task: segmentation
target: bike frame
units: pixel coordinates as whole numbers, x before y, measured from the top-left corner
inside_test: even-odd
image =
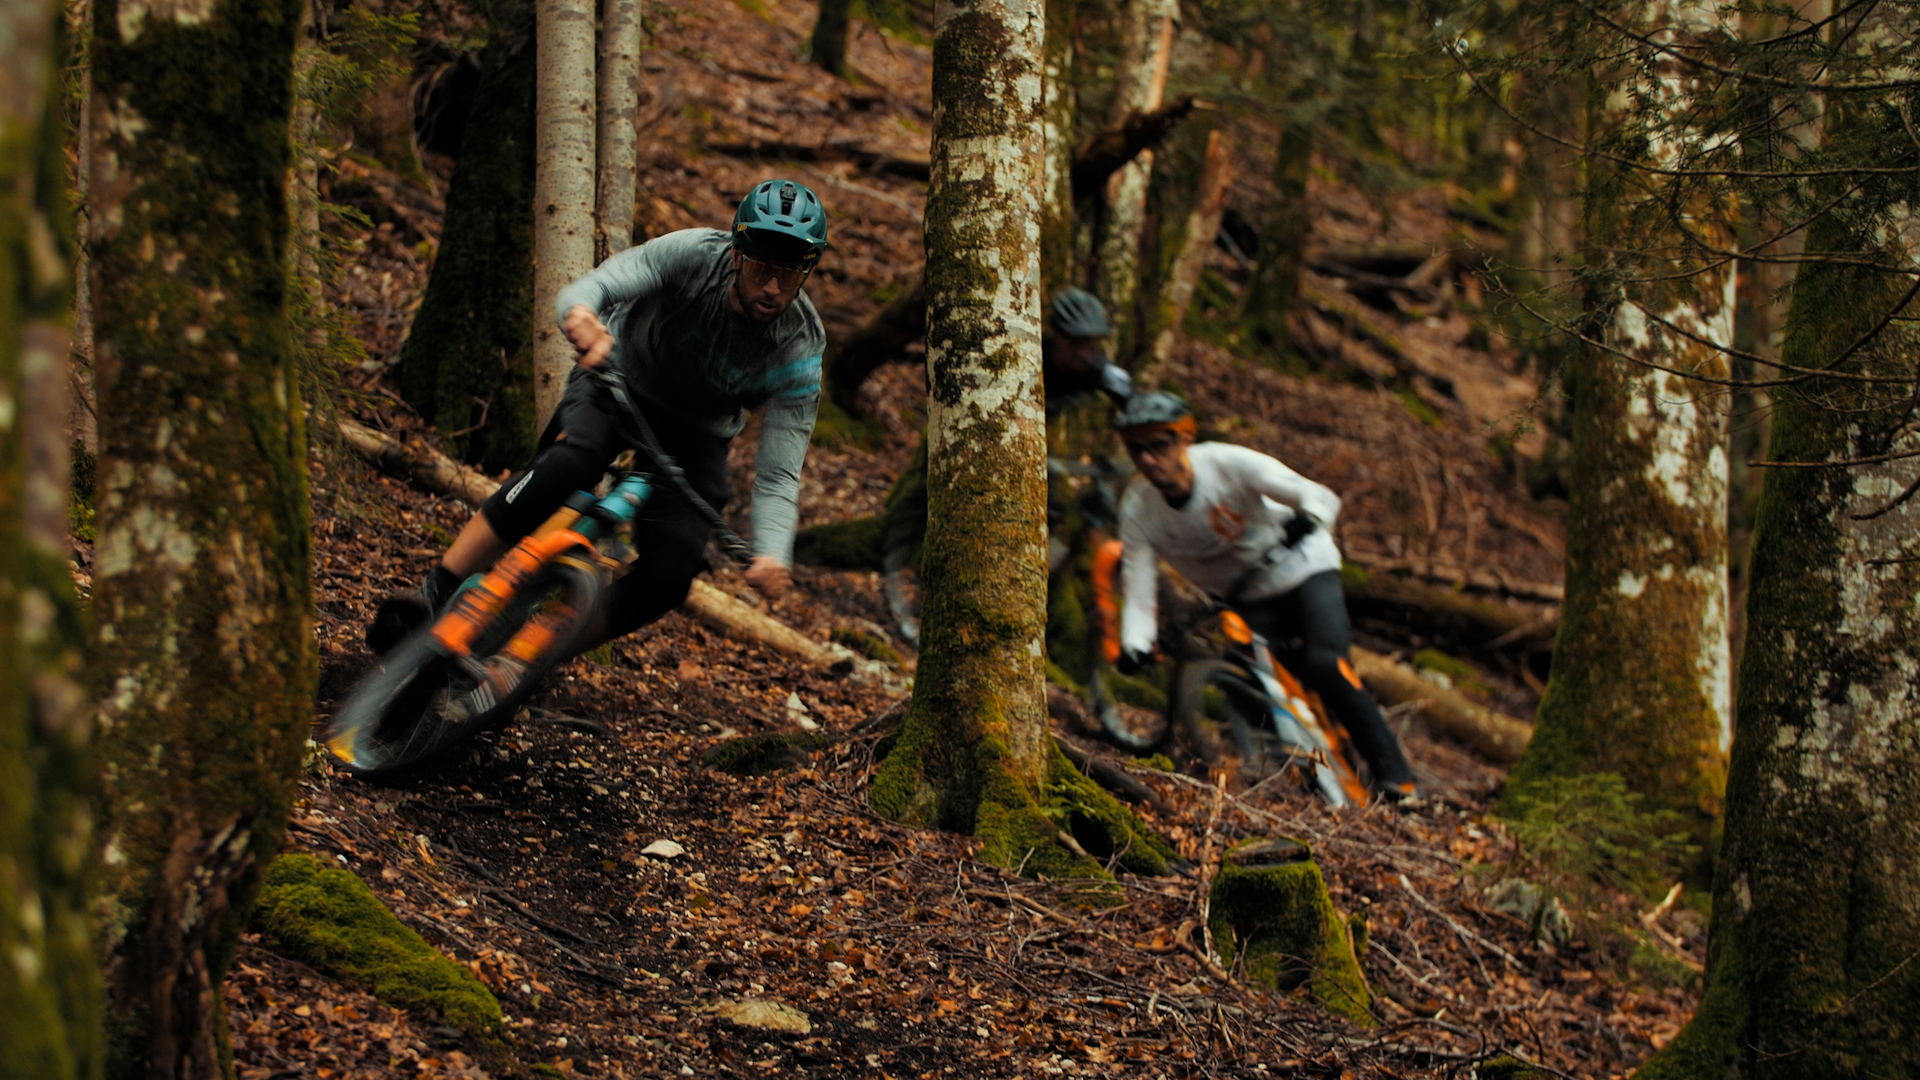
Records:
[[[1330,722],[1325,722],[1296,678],[1274,659],[1268,642],[1233,611],[1222,612],[1222,627],[1251,662],[1247,665],[1270,703],[1268,719],[1291,760],[1296,758],[1311,764],[1316,787],[1331,806],[1366,806],[1369,795],[1343,759],[1344,741]],[[1342,768],[1334,768],[1335,760],[1340,760]]]

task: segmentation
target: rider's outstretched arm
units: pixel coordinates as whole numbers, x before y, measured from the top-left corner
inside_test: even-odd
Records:
[[[800,475],[816,417],[819,397],[817,389],[813,393],[770,399],[763,413],[755,461],[756,471],[751,512],[753,523],[752,551],[755,557],[772,557],[784,565],[791,565],[795,530],[797,524]]]
[[[704,272],[708,267],[700,256],[699,241],[712,233],[707,230],[687,230],[668,234],[616,254],[589,273],[560,290],[555,302],[554,317],[563,324],[568,312],[576,305],[584,306],[603,319],[620,303],[647,299],[663,293],[672,281],[685,280],[689,274]]]
[[[1305,514],[1323,527],[1331,527],[1341,508],[1341,499],[1331,489],[1301,475],[1272,457],[1248,448],[1227,444],[1211,444],[1224,480],[1229,487],[1253,491],[1281,505]]]

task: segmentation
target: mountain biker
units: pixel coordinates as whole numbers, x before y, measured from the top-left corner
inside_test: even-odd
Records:
[[[815,193],[795,182],[771,179],[755,187],[738,205],[730,233],[707,228],[677,231],[619,253],[558,293],[554,316],[579,354],[577,367],[528,467],[506,480],[462,531],[417,592],[388,596],[366,632],[370,649],[383,654],[441,610],[467,577],[487,567],[546,519],[575,491],[592,489],[627,443],[617,435],[613,403],[587,373],[611,362],[666,453],[676,460],[699,496],[717,510],[730,496],[726,470],[729,442],[743,427],[746,411],[764,406],[752,503],[754,539],[745,581],[771,598],[787,591],[800,475],[820,396],[824,327],[802,287],[827,245],[827,216]],[[607,623],[583,648],[630,632],[681,604],[705,561],[709,522],[673,486],[661,485],[634,521],[634,544],[642,570],[616,581],[605,607]]]
[[[1083,289],[1068,287],[1054,297],[1042,338],[1044,408],[1050,420],[1070,402],[1100,391],[1116,402],[1124,402],[1131,391],[1130,374],[1110,360],[1100,345],[1113,332],[1107,311],[1102,301]],[[926,447],[924,439],[897,483],[897,494],[891,496],[883,547],[883,561],[890,603],[905,637],[917,645],[918,623],[908,612],[901,575],[924,539],[927,524]],[[1050,484],[1049,525],[1055,525],[1065,509],[1053,495]]]
[[[1265,454],[1222,442],[1195,443],[1196,422],[1186,403],[1167,393],[1134,394],[1114,423],[1139,474],[1123,496],[1120,510],[1125,594],[1120,671],[1133,674],[1151,661],[1156,635],[1156,556],[1240,615],[1269,642],[1275,659],[1318,695],[1372,769],[1378,791],[1394,801],[1416,796],[1416,784],[1403,750],[1349,662],[1350,626],[1339,577],[1340,554],[1329,530],[1340,509],[1340,497]]]

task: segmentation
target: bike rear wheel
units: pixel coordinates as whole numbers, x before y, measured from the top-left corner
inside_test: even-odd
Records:
[[[457,655],[428,627],[412,635],[357,686],[323,732],[321,741],[348,772],[367,777],[391,775],[428,762],[480,732],[507,723],[545,675],[570,654],[601,594],[602,579],[597,569],[581,557],[564,556],[541,567],[472,637],[467,655]]]

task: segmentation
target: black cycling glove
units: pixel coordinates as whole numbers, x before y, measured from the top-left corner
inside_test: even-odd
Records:
[[[1295,548],[1299,542],[1315,530],[1317,523],[1313,518],[1303,513],[1296,513],[1284,524],[1282,545],[1290,549]]]
[[[1151,667],[1154,661],[1153,652],[1127,649],[1123,650],[1113,667],[1119,674],[1132,677]]]

